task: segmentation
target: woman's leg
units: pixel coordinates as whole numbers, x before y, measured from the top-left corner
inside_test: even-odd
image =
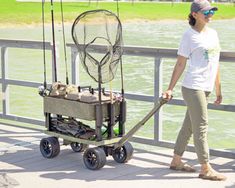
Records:
[[[188,110],[187,109],[185,116],[181,129],[178,135],[174,149],[174,154],[179,155],[177,156],[182,156],[189,141],[192,134],[192,131],[191,122]]]
[[[195,148],[198,158],[200,164],[209,162],[209,151],[207,139],[208,124],[207,105],[207,97],[205,92],[204,91],[188,89],[183,87],[182,90],[183,96],[187,106],[191,122],[193,137]]]
[[[190,117],[193,135],[194,144],[195,146],[195,150],[197,154],[199,163],[201,164],[201,172],[199,176],[200,177],[204,179],[217,180],[224,180],[227,178],[214,170],[211,166],[209,162],[209,150],[207,138],[208,128],[208,112],[207,108],[208,100],[209,93],[207,92],[182,88],[182,90],[183,96],[188,108],[189,117]]]
[[[174,155],[171,164],[171,166],[177,166],[182,163],[182,162],[181,158],[189,141],[192,134],[192,127],[190,118],[188,110],[187,109],[185,116],[181,129],[178,134],[174,149]]]

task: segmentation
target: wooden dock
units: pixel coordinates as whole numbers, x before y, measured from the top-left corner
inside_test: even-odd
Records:
[[[10,188],[14,187],[19,188],[93,188],[113,187],[156,188],[230,188],[235,188],[235,159],[229,159],[211,156],[211,162],[214,168],[223,173],[229,178],[223,182],[203,180],[198,178],[198,172],[195,173],[176,172],[169,169],[169,164],[171,160],[172,150],[164,148],[137,144],[133,143],[134,149],[134,156],[128,163],[124,164],[117,163],[109,156],[106,164],[102,169],[95,171],[88,170],[83,163],[81,153],[74,153],[69,146],[61,146],[61,152],[56,158],[50,159],[43,158],[39,150],[39,143],[42,137],[48,137],[40,131],[22,128],[2,123],[0,125],[0,188]],[[201,168],[197,165],[196,153],[186,152],[184,158],[188,162],[196,167],[197,171]]]

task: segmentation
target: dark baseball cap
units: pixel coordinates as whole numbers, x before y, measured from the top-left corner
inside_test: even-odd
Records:
[[[216,7],[212,7],[209,1],[207,0],[194,0],[191,5],[191,12],[196,12],[203,11],[212,10],[216,11],[219,9]]]

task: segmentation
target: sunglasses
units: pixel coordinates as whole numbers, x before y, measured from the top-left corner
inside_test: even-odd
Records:
[[[215,11],[213,10],[206,10],[208,11],[204,11],[201,13],[205,15],[203,16],[214,15],[215,13]]]

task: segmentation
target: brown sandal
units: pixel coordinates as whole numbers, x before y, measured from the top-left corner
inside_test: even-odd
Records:
[[[223,174],[217,173],[218,172],[212,170],[208,170],[206,174],[199,174],[199,178],[207,180],[218,181],[225,181],[227,179],[226,176],[222,175]]]
[[[191,166],[185,163],[181,163],[178,165],[174,166],[170,166],[170,169],[178,171],[191,172],[196,172],[196,170]]]

